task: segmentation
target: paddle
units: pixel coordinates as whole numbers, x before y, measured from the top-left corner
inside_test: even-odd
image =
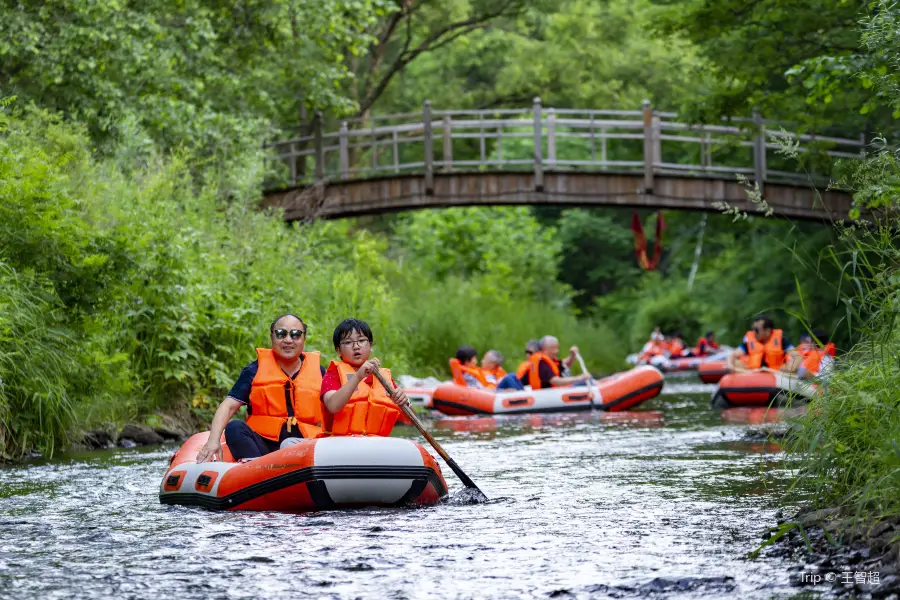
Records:
[[[581,353],[576,353],[576,358],[579,363],[583,373],[587,373],[589,376],[589,398],[592,410],[595,408],[594,399],[594,381],[588,370],[587,370],[584,362],[580,354]]]
[[[403,406],[399,407],[423,436],[431,445],[450,467],[466,487],[471,489],[477,496],[472,500],[483,501],[488,501],[487,497],[465,473],[430,434],[424,427],[408,404]],[[391,383],[387,381],[379,371],[376,370],[372,372],[385,389],[393,392],[395,389]]]

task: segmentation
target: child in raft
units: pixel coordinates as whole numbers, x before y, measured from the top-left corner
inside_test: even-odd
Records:
[[[397,387],[392,378],[389,370],[381,368],[378,358],[370,358],[374,341],[374,336],[368,324],[361,320],[350,318],[341,322],[334,331],[333,338],[334,347],[339,356],[339,360],[331,362],[322,380],[320,396],[323,403],[323,415],[324,435],[369,435],[388,436],[401,412],[398,407],[409,405],[409,401],[405,392]],[[385,389],[372,374],[377,369],[394,386],[394,392]]]

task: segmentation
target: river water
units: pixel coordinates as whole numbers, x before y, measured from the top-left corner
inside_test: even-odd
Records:
[[[58,460],[0,469],[0,598],[357,598],[767,598],[792,596],[798,567],[777,559],[745,559],[771,525],[790,478],[778,446],[747,438],[746,413],[724,417],[709,408],[709,393],[667,383],[667,393],[643,405],[637,413],[620,415],[541,415],[504,418],[438,419],[432,423],[437,439],[492,500],[482,505],[447,504],[419,509],[366,510],[298,515],[211,512],[159,504],[156,491],[174,446],[141,451],[110,451],[68,456]],[[462,488],[448,467],[443,469],[452,493]]]

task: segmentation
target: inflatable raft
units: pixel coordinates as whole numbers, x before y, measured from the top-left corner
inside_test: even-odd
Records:
[[[700,365],[698,368],[698,374],[702,382],[712,384],[717,383],[726,375],[732,372],[726,361],[722,360],[715,361],[709,361]]]
[[[236,463],[223,443],[224,462],[194,463],[198,452],[209,437],[206,431],[190,437],[174,456],[160,486],[159,497],[161,503],[224,510],[272,511],[298,513],[324,510],[380,506],[427,505],[435,504],[447,495],[447,485],[435,460],[421,445],[407,439],[384,437],[340,437],[306,440],[256,459]]]
[[[450,383],[440,386],[433,392],[432,407],[447,415],[504,414],[590,410],[596,408],[608,411],[625,411],[659,394],[663,386],[663,376],[658,369],[650,366],[642,366],[595,381],[593,404],[587,386],[575,386],[535,390],[494,392],[490,390],[470,388]]]
[[[520,414],[460,417],[447,417],[436,420],[433,424],[435,429],[457,432],[474,433],[493,433],[505,430],[531,431],[548,428],[560,428],[591,423],[627,427],[660,427],[664,426],[663,413],[655,411],[584,412],[552,413],[532,413]]]
[[[794,374],[789,374],[770,371],[755,371],[727,374],[722,378],[717,389],[713,395],[713,406],[719,408],[727,408],[745,406],[760,406],[779,405],[792,398],[807,400],[815,395],[818,389],[816,384],[801,379]]]
[[[639,364],[649,364],[659,369],[664,373],[669,374],[674,374],[689,373],[702,370],[704,366],[710,363],[719,363],[725,361],[728,355],[732,350],[728,347],[723,347],[713,354],[702,356],[692,356],[669,358],[662,356],[656,356],[650,359],[649,363],[647,362],[638,361]]]

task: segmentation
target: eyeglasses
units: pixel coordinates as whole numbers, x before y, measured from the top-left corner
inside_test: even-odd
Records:
[[[370,343],[369,340],[364,338],[365,339],[353,340],[347,340],[340,342],[341,346],[346,348],[359,347],[365,347]]]
[[[526,356],[529,356],[533,354],[533,351],[530,351],[526,350],[525,352]]]
[[[289,331],[283,328],[278,328],[273,332],[276,339],[281,340],[285,339],[289,334],[292,340],[297,340],[301,338],[306,334],[305,330],[293,329]]]

